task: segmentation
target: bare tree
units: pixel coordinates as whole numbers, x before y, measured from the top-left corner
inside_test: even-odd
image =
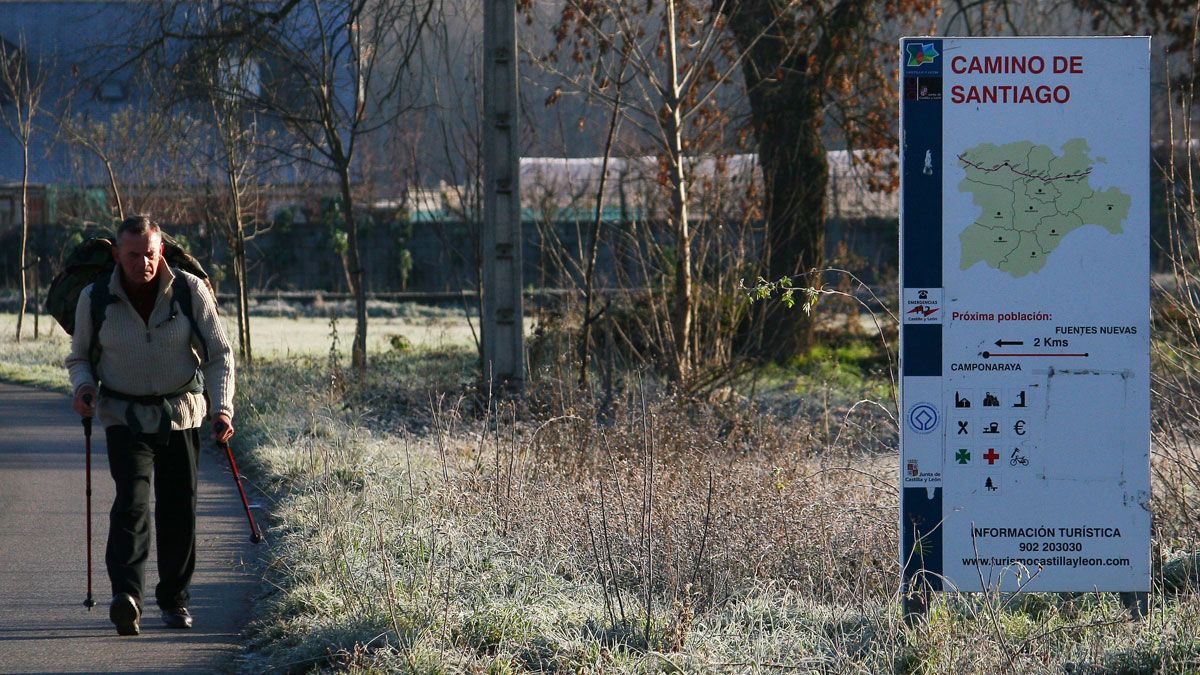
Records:
[[[588,381],[592,328],[599,315],[594,311],[595,301],[595,283],[597,259],[600,245],[602,219],[609,164],[620,123],[622,85],[625,67],[628,62],[623,62],[619,70],[611,106],[612,110],[605,140],[598,184],[596,191],[595,209],[587,241],[588,250],[585,255],[586,264],[583,276],[584,305],[578,351],[579,355],[579,369],[578,382],[580,387],[587,387]]]
[[[481,6],[476,0],[447,0],[431,25],[425,48],[419,52],[421,59],[420,71],[424,74],[425,98],[431,103],[429,133],[435,142],[448,179],[438,204],[410,204],[416,208],[442,208],[450,220],[461,221],[467,236],[463,238],[448,235],[446,226],[435,229],[445,254],[453,269],[455,262],[471,271],[476,295],[472,306],[463,298],[464,314],[482,364],[482,343],[472,318],[473,313],[482,317],[483,276],[482,233],[483,200],[482,39],[479,28],[482,24]],[[417,156],[418,143],[407,143],[410,154],[408,162],[412,172],[410,184],[420,185],[428,178],[422,174],[422,158]],[[458,274],[451,274],[457,291],[463,290]]]
[[[45,63],[30,64],[23,34],[15,47],[0,39],[0,118],[22,149],[21,212],[21,239],[18,264],[20,293],[16,331],[16,341],[21,342],[23,322],[28,301],[28,277],[29,200],[30,148],[34,134],[37,130],[36,121],[42,111],[42,101],[47,81]],[[37,335],[35,323],[35,340]]]
[[[225,240],[231,257],[236,295],[239,351],[242,362],[249,366],[253,364],[248,288],[247,243],[270,229],[270,224],[259,217],[261,197],[275,169],[265,147],[284,143],[277,131],[261,121],[248,102],[258,95],[257,88],[262,86],[261,73],[244,40],[230,40],[216,49],[197,50],[178,72],[180,76],[171,99],[194,103],[202,110],[207,134],[196,155],[195,174],[198,180],[209,186],[214,170],[222,186],[219,192],[225,197],[214,199],[215,221]],[[214,32],[220,29],[221,16],[217,14],[210,17],[217,24],[211,27]]]
[[[107,178],[115,215],[118,220],[124,219],[125,209],[115,165],[116,157],[115,146],[120,145],[112,139],[113,135],[109,122],[116,122],[122,118],[115,114],[111,120],[94,121],[83,115],[75,115],[68,111],[60,117],[58,127],[60,135],[70,144],[90,154],[102,164]],[[80,172],[87,173],[82,168]]]
[[[347,238],[347,258],[356,316],[352,361],[360,381],[365,376],[367,328],[365,273],[360,248],[360,218],[355,206],[356,152],[360,140],[408,112],[416,100],[408,96],[407,80],[419,40],[429,22],[436,0],[383,1],[379,0],[302,0],[289,4],[287,14],[264,23],[255,3],[221,5],[222,28],[216,31],[192,30],[192,35],[206,35],[216,44],[228,44],[227,34],[244,35],[248,46],[240,57],[259,66],[263,85],[256,89],[242,88],[233,92],[248,108],[278,119],[302,142],[302,150],[290,145],[274,149],[290,159],[314,164],[336,175],[339,191],[339,206]]]
[[[680,384],[692,377],[700,361],[696,343],[696,227],[690,168],[701,155],[728,153],[732,145],[728,131],[730,116],[723,93],[727,85],[737,81],[743,55],[727,48],[725,16],[691,0],[669,0],[661,4],[611,2],[589,3],[567,0],[553,30],[558,49],[538,62],[561,75],[564,87],[609,105],[659,159],[659,177],[667,196],[666,218],[671,236],[669,250],[658,247],[659,257],[669,272],[671,289],[666,320],[671,378]]]
[[[98,180],[94,166],[87,159],[97,162],[110,191],[112,216],[119,221],[129,212],[154,212],[157,221],[181,222],[192,207],[185,184],[196,147],[196,133],[199,129],[199,120],[192,116],[164,110],[155,90],[142,91],[148,102],[139,106],[128,105],[108,115],[93,116],[93,111],[78,111],[68,102],[57,120],[59,137],[77,154],[82,184],[95,184]],[[90,93],[83,89],[80,94]]]

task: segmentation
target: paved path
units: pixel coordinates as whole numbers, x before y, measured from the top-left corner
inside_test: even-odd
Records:
[[[127,672],[211,672],[223,669],[238,651],[239,633],[258,588],[254,555],[243,510],[224,457],[211,448],[201,453],[197,568],[192,588],[192,610],[197,622],[190,632],[164,629],[152,601],[138,637],[118,637],[107,616],[111,593],[103,563],[108,511],[113,495],[103,432],[98,425],[93,435],[93,524],[94,596],[98,604],[90,613],[83,605],[86,595],[84,443],[81,425],[64,395],[0,383],[0,673],[46,672],[63,673]],[[157,578],[153,547],[146,574],[147,587],[152,590]]]

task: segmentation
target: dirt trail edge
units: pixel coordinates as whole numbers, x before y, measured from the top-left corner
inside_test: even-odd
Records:
[[[94,597],[98,605],[90,612],[82,605],[86,596],[84,435],[82,427],[64,395],[0,383],[0,673],[211,672],[226,669],[239,650],[239,633],[249,615],[251,601],[259,590],[255,554],[242,507],[225,458],[207,444],[200,458],[198,509],[198,561],[192,587],[191,611],[195,616],[194,630],[169,630],[162,625],[152,595],[157,576],[153,544],[145,575],[149,602],[139,637],[118,637],[107,616],[111,590],[104,567],[104,551],[113,492],[103,431],[97,424],[92,441]]]

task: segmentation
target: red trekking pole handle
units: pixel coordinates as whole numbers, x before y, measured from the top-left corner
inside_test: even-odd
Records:
[[[262,535],[254,521],[242,482],[234,459],[233,454],[228,442],[218,442],[218,446],[225,450],[235,482],[237,486],[246,514],[251,532],[250,537],[251,542],[255,544],[260,543],[263,539]],[[217,422],[214,426],[216,431],[220,434],[228,427],[222,422]]]
[[[91,503],[92,499],[91,468],[91,453],[92,417],[82,417],[81,421],[85,436],[85,469],[86,520],[87,595],[83,604],[90,611],[96,604],[93,596],[92,525]],[[84,403],[90,406],[92,402],[92,395],[84,395],[83,399]]]

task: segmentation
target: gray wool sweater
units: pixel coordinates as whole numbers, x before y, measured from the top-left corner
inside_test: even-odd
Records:
[[[171,269],[164,264],[159,272],[159,290],[148,322],[142,320],[121,285],[118,266],[107,282],[114,301],[108,305],[99,335],[101,351],[95,375],[89,359],[89,348],[92,340],[91,299],[92,285],[80,292],[70,354],[65,361],[74,393],[86,385],[96,386],[96,376],[108,388],[130,395],[164,395],[180,389],[189,382],[199,366],[215,413],[225,413],[232,418],[235,376],[232,350],[217,315],[215,300],[204,281],[186,272]],[[102,426],[126,425],[126,406],[133,406],[133,412],[144,430],[150,431],[159,427],[160,407],[127,402],[101,396],[98,402],[97,417]],[[206,416],[204,394],[189,393],[170,400],[172,431],[199,427]],[[177,274],[183,276],[191,289],[194,318],[207,343],[209,359],[201,364],[202,347],[193,335],[190,323],[172,300],[172,284]]]

